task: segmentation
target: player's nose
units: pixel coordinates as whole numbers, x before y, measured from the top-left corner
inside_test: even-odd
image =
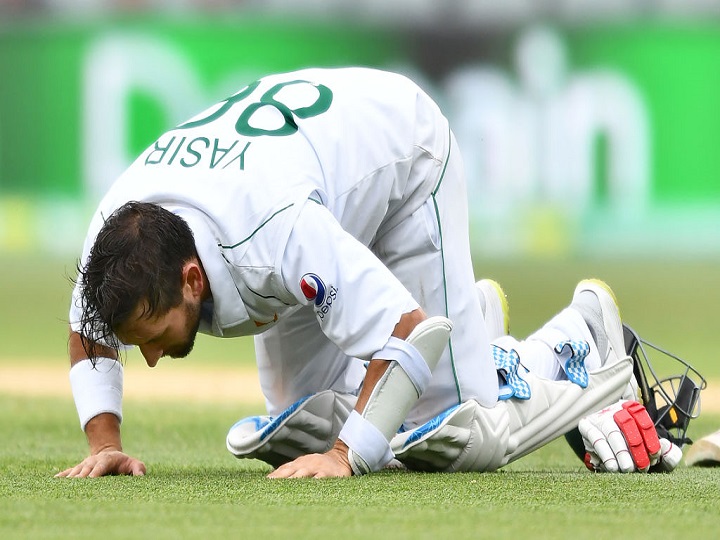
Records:
[[[163,355],[163,351],[160,347],[156,346],[146,345],[140,345],[139,347],[142,354],[145,359],[148,366],[152,368],[156,366],[159,360]]]

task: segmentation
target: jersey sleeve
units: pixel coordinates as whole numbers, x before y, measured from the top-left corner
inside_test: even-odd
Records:
[[[418,303],[404,286],[368,248],[344,230],[326,207],[309,200],[300,212],[281,256],[279,272],[287,289],[299,302],[313,309],[323,333],[346,354],[367,360],[385,345],[402,315],[418,308]]]

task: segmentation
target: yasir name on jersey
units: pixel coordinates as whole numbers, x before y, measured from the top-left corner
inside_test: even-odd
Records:
[[[217,138],[197,137],[193,138],[173,136],[165,142],[161,139],[157,140],[145,159],[145,165],[168,165],[178,164],[183,167],[190,168],[197,166],[213,169],[218,167],[224,169],[233,166],[241,170],[245,170],[245,154],[252,142],[237,140],[221,140]]]

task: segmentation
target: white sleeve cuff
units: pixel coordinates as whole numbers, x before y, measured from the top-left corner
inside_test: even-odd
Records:
[[[370,471],[357,469],[357,465],[351,457],[350,461],[353,471],[356,475],[379,470],[392,460],[394,456],[389,443],[383,434],[376,426],[353,409],[344,425],[338,437],[349,447],[350,451],[358,455],[365,463]]]
[[[123,367],[119,361],[109,358],[98,358],[93,366],[92,360],[86,359],[81,361],[72,366],[69,375],[72,391],[80,422],[83,431],[90,420],[101,413],[113,413],[122,422]]]

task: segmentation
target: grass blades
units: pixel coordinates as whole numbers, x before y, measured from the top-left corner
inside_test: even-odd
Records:
[[[257,412],[256,408],[240,409],[227,405],[130,403],[126,405],[125,450],[146,462],[150,473],[144,477],[109,477],[97,479],[55,479],[52,474],[82,459],[86,450],[71,400],[0,397],[0,539],[222,538],[294,539],[336,537],[345,539],[390,538],[567,538],[588,539],[647,538],[712,538],[720,527],[720,469],[680,468],[671,474],[645,475],[608,475],[588,473],[561,439],[495,473],[427,474],[390,471],[359,478],[285,481],[264,478],[270,468],[258,461],[235,460],[224,448],[225,431],[237,418]],[[718,427],[720,416],[702,417],[693,423],[691,435],[697,437]]]
[[[236,460],[224,449],[225,432],[239,418],[264,411],[262,406],[148,401],[125,401],[124,444],[127,452],[144,460],[150,472],[143,478],[55,479],[53,474],[80,461],[87,452],[70,394],[66,376],[57,382],[68,392],[65,399],[17,397],[0,394],[0,540],[71,539],[283,539],[459,539],[508,538],[523,540],[570,538],[574,540],[716,538],[720,529],[720,469],[681,468],[666,475],[608,475],[588,473],[561,439],[498,472],[489,474],[427,474],[388,472],[352,479],[273,481],[264,478],[270,468],[259,462]],[[716,359],[717,307],[720,303],[720,261],[663,261],[659,260],[575,261],[553,259],[544,261],[477,261],[477,276],[498,279],[510,297],[511,329],[516,336],[525,336],[569,302],[575,283],[584,277],[598,277],[610,283],[620,300],[623,316],[645,338],[689,360],[709,379],[720,380],[720,363]],[[4,257],[0,293],[0,362],[15,365],[41,366],[51,362],[66,364],[67,312],[73,261]],[[251,340],[201,340],[188,362],[198,365],[253,366]],[[719,413],[703,414],[691,424],[689,435],[695,439],[720,427]],[[142,365],[142,358],[131,357],[128,361]],[[704,392],[717,392],[713,385]]]

